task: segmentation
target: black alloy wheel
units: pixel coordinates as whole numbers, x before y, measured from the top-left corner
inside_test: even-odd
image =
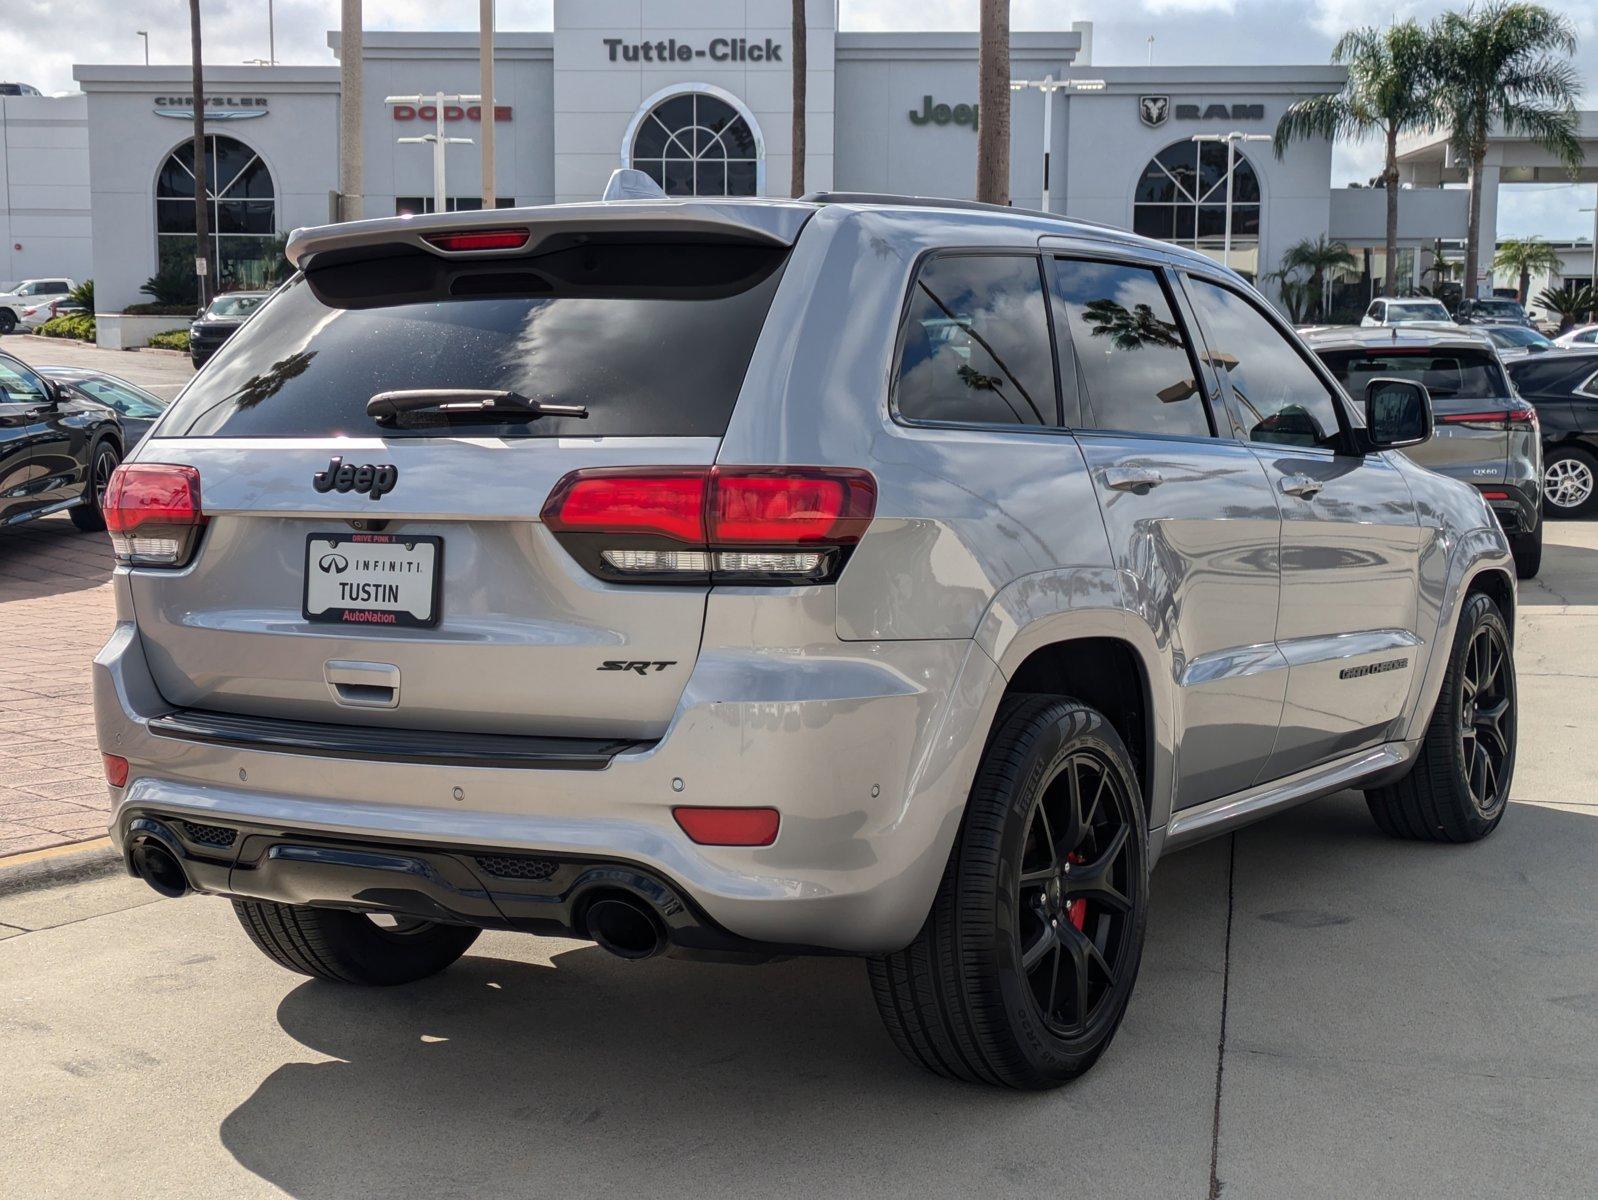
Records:
[[[1131,895],[1136,861],[1131,852],[1135,830],[1130,799],[1115,768],[1091,749],[1072,755],[1057,765],[1057,774],[1037,795],[1029,821],[1015,903],[1021,962],[1039,1016],[1055,1035],[1069,1039],[1090,1037],[1135,948]]]
[[[1492,817],[1505,804],[1516,739],[1516,720],[1513,679],[1508,668],[1509,652],[1498,624],[1482,624],[1474,630],[1462,665],[1459,734],[1459,750],[1472,803],[1483,817]]]

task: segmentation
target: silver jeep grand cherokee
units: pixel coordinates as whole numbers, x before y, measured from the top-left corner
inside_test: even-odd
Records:
[[[296,232],[288,250],[299,272],[221,349],[117,475],[105,508],[117,555],[118,626],[94,665],[98,730],[114,801],[113,834],[132,870],[162,892],[226,895],[259,949],[290,970],[356,984],[399,984],[446,968],[487,928],[591,938],[618,955],[759,959],[816,952],[861,955],[891,1037],[910,1058],[945,1076],[1030,1089],[1085,1072],[1114,1036],[1139,968],[1151,867],[1161,854],[1340,788],[1361,788],[1386,832],[1442,842],[1483,838],[1504,815],[1515,758],[1514,570],[1504,533],[1478,493],[1396,454],[1431,431],[1424,385],[1371,377],[1358,404],[1243,281],[1194,253],[1093,226],[983,206],[829,194],[798,201],[633,201],[385,220]]]

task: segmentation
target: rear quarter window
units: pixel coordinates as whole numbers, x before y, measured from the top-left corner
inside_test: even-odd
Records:
[[[1459,399],[1474,400],[1500,398],[1508,395],[1508,387],[1496,355],[1486,349],[1439,349],[1388,351],[1359,349],[1325,351],[1319,355],[1351,397],[1362,400],[1369,380],[1379,377],[1400,378],[1423,384],[1435,400]]]
[[[530,255],[496,260],[453,260],[416,250],[312,270],[289,283],[231,339],[177,401],[162,431],[168,436],[265,437],[385,436],[398,437],[720,436],[724,434],[785,262],[787,248],[731,242],[688,243],[641,235],[602,239],[555,234]],[[587,406],[589,416],[466,423],[420,412],[382,426],[366,414],[366,402],[378,392],[431,388],[507,390],[532,399]]]

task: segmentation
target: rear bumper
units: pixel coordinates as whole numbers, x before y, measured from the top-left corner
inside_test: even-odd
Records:
[[[1506,534],[1521,535],[1535,533],[1541,521],[1541,501],[1540,484],[1523,485],[1511,484],[1483,484],[1477,485]]]
[[[943,871],[1000,687],[997,667],[970,641],[817,644],[796,636],[792,652],[706,646],[665,736],[653,744],[624,748],[599,769],[336,757],[312,747],[245,746],[162,734],[176,711],[154,687],[136,626],[123,622],[94,662],[94,687],[100,747],[131,762],[127,786],[113,790],[112,837],[124,850],[137,820],[188,821],[240,831],[240,848],[256,837],[279,838],[279,844],[408,856],[429,867],[406,878],[456,880],[451,895],[480,897],[474,910],[428,886],[416,890],[467,923],[531,929],[500,902],[502,891],[466,864],[473,852],[527,854],[565,863],[608,864],[650,880],[695,916],[695,925],[746,943],[852,952],[884,951],[902,946],[919,930]],[[266,866],[233,862],[193,881],[201,890],[297,903],[331,886],[316,902],[368,908],[366,884],[327,882],[327,859],[297,852],[269,857]],[[699,846],[679,830],[670,809],[684,805],[775,805],[783,817],[776,843],[761,848]],[[553,902],[544,930],[568,930],[580,888]]]

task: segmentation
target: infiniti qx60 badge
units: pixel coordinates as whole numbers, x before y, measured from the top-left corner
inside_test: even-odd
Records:
[[[374,502],[393,489],[397,482],[398,468],[390,464],[365,464],[357,467],[343,462],[341,457],[333,456],[326,470],[313,475],[313,487],[318,492],[337,491],[344,494],[351,491],[368,494]]]

